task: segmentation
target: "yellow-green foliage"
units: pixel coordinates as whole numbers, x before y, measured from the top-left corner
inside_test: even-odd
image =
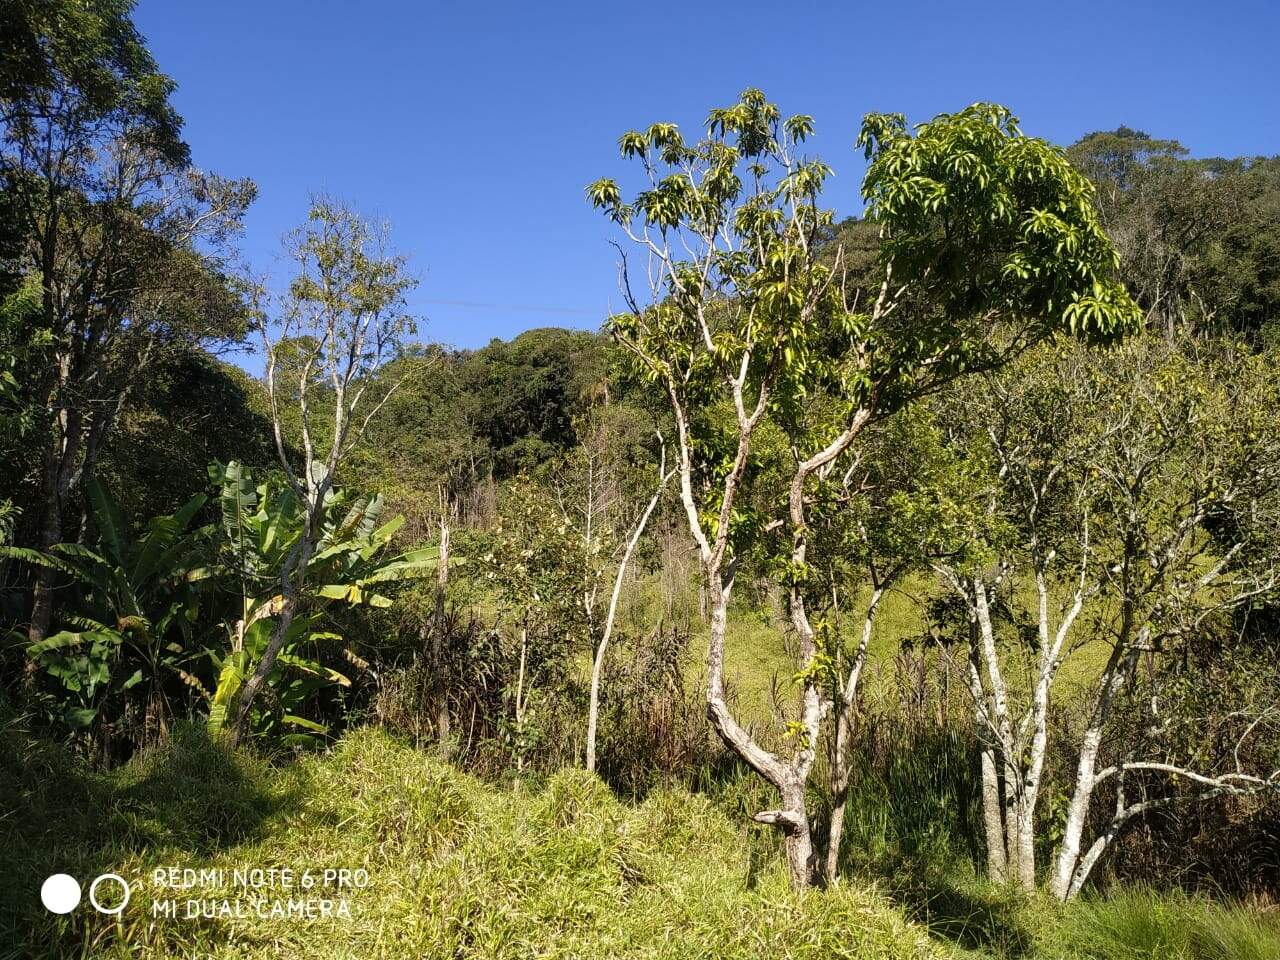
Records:
[[[877,887],[849,878],[833,889],[796,895],[789,889],[773,833],[745,825],[725,801],[673,789],[654,791],[641,805],[622,804],[595,776],[565,770],[538,788],[494,788],[375,730],[356,731],[326,754],[278,766],[209,742],[198,730],[179,730],[172,744],[107,775],[87,773],[59,749],[12,730],[0,732],[0,812],[4,812],[4,870],[0,870],[0,960],[36,958],[577,958],[864,958],[1023,957],[1043,960],[1261,960],[1280,956],[1280,928],[1250,911],[1169,894],[1127,890],[1061,908],[954,875],[913,873],[909,863]],[[160,866],[219,868],[366,869],[370,886],[347,893],[353,917],[347,919],[151,919],[153,897],[244,898],[232,882],[190,893],[156,891],[149,877]],[[52,872],[69,872],[83,883],[106,870],[140,883],[119,923],[82,906],[65,918],[48,914],[38,902],[39,883]]]
[[[1082,901],[1063,912],[1060,924],[1055,928],[1054,943],[1045,945],[1045,956],[1094,960],[1272,960],[1280,956],[1280,922],[1205,900],[1140,889],[1114,891],[1108,898]]]
[[[698,957],[927,958],[941,955],[921,931],[862,884],[796,896],[776,858],[752,867],[747,830],[702,796],[659,790],[638,807],[621,804],[599,780],[580,771],[563,771],[538,790],[492,788],[379,732],[360,731],[343,740],[331,753],[274,769],[190,735],[109,777],[90,777],[65,767],[53,775],[76,782],[76,795],[32,783],[18,788],[21,825],[11,852],[16,866],[2,882],[5,901],[0,956],[373,958],[378,957]],[[372,882],[349,895],[352,920],[150,919],[151,871],[157,867],[366,868]],[[63,919],[44,913],[35,897],[41,878],[56,869],[84,878],[109,869],[139,883],[120,924],[82,908]],[[56,814],[63,801],[95,815],[63,822]],[[239,897],[230,885],[179,896]],[[22,781],[9,755],[4,769]]]

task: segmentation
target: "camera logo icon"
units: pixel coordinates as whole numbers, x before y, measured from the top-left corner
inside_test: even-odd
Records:
[[[95,878],[89,886],[88,897],[91,906],[99,913],[113,915],[120,914],[128,904],[131,894],[131,887],[123,877],[113,873],[105,873]],[[41,900],[46,909],[55,914],[69,914],[80,904],[82,893],[79,882],[69,874],[57,873],[49,876],[41,886],[40,894]],[[120,892],[118,900],[105,899],[106,890],[100,898],[99,890],[107,883],[106,891],[113,885],[118,885]]]

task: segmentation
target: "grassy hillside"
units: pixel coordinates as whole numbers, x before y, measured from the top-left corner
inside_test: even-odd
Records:
[[[21,753],[13,740],[6,749],[4,802],[19,812],[6,854],[11,866],[0,879],[0,955],[11,957],[79,956],[350,957],[764,957],[926,958],[942,955],[926,936],[867,888],[851,886],[833,894],[794,898],[776,861],[705,797],[658,791],[638,807],[621,806],[598,780],[570,770],[537,789],[492,789],[377,732],[348,736],[331,754],[274,769],[230,755],[193,735],[109,777],[85,776],[43,751]],[[305,920],[246,918],[150,919],[153,898],[245,898],[230,872],[236,868],[367,869],[368,886],[322,896],[347,898],[352,917]],[[82,907],[63,919],[44,912],[36,896],[43,877],[57,870],[88,878],[108,869],[139,882],[119,924]],[[160,866],[227,869],[229,881],[192,892],[162,893],[151,877]],[[305,897],[272,890],[271,898]]]
[[[193,732],[109,775],[88,774],[55,751],[13,731],[5,734],[0,762],[0,808],[6,810],[5,870],[0,875],[0,957],[547,958],[926,958],[999,956],[1259,960],[1280,955],[1280,930],[1239,911],[1137,893],[1060,911],[971,884],[938,885],[927,898],[909,884],[848,882],[829,892],[791,893],[770,835],[701,795],[658,790],[637,806],[622,805],[599,781],[577,770],[560,773],[542,785],[488,786],[375,730],[352,733],[328,753],[276,766],[221,750]],[[57,870],[86,880],[109,870],[133,882],[133,898],[117,921],[82,906],[64,918],[48,914],[37,900],[41,880]],[[293,901],[345,900],[350,917],[258,917],[256,897],[268,913]],[[155,869],[225,870],[191,891],[158,887]],[[294,869],[293,888],[246,889],[233,870]],[[189,900],[240,903],[247,916],[185,917]],[[368,885],[325,883],[322,870],[367,870]],[[152,918],[152,903],[176,898],[179,916]],[[301,887],[305,869],[318,881],[308,892]]]
[[[732,609],[726,649],[726,678],[743,720],[758,728],[776,722],[772,691],[776,688],[789,704],[794,697],[797,660],[786,651],[786,634],[790,628],[782,611],[765,606],[760,609]],[[864,675],[863,695],[875,702],[884,697],[896,698],[897,657],[905,645],[919,646],[926,636],[922,607],[942,590],[928,575],[906,577],[900,588],[886,594],[880,603],[868,652],[868,665]],[[1084,643],[1063,661],[1057,686],[1058,696],[1063,703],[1091,696],[1111,647],[1096,639]],[[870,591],[864,588],[848,604],[841,627],[847,649],[852,650],[858,641]],[[1010,626],[997,622],[998,635],[1010,640],[1008,681],[1013,692],[1025,693],[1031,674],[1031,663],[1016,658]],[[1017,594],[1018,618],[1034,624],[1036,597],[1029,586]],[[692,648],[697,666],[705,661],[707,639],[705,626],[695,620]],[[641,630],[656,620],[653,601],[646,598],[637,603],[633,619]],[[1081,619],[1078,634],[1086,637],[1094,628],[1092,621],[1102,616],[1105,611],[1091,607]],[[956,679],[958,697],[962,695],[964,660],[961,650],[951,654],[959,658]],[[653,593],[653,584],[644,584],[640,594]],[[589,662],[584,654],[582,666],[584,677],[589,670]],[[705,674],[697,676],[698,690]],[[936,663],[937,652],[931,652],[931,660]]]

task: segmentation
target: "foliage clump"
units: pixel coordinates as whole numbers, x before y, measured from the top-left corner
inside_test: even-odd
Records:
[[[779,859],[763,864],[748,884],[749,856],[744,831],[708,800],[675,790],[658,790],[638,807],[620,803],[599,780],[580,771],[563,772],[538,791],[492,788],[376,730],[352,733],[330,752],[278,770],[204,740],[198,730],[107,775],[90,775],[60,759],[53,769],[59,790],[21,793],[0,929],[28,956],[75,956],[89,942],[95,957],[151,956],[272,957],[728,957],[934,958],[944,955],[923,934],[861,885],[794,897]],[[80,911],[65,919],[46,914],[27,894],[54,862],[82,874],[111,869],[133,880],[173,863],[194,867],[337,865],[370,870],[370,885],[350,895],[353,919],[284,923],[249,918],[194,922],[150,920],[150,884],[141,884],[119,927],[106,917]],[[58,792],[75,783],[89,792],[103,819],[87,822],[58,818]],[[102,832],[121,817],[155,825],[144,832]],[[4,739],[6,772],[25,741],[14,730]],[[216,845],[182,824],[221,824]],[[188,789],[199,776],[224,785],[204,792]]]

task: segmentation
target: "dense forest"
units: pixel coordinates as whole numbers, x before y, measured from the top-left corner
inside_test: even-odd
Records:
[[[389,225],[361,214],[358,199],[313,195],[308,216],[283,242],[288,285],[270,290],[243,268],[236,247],[256,186],[199,169],[162,73],[121,1],[43,0],[0,4],[0,813],[8,868],[0,880],[0,956],[903,956],[1266,958],[1280,954],[1280,306],[1280,157],[1194,158],[1179,142],[1121,126],[1061,147],[1025,134],[1008,109],[981,102],[915,125],[896,113],[861,119],[864,214],[841,220],[821,196],[833,168],[805,152],[814,124],[749,88],[692,134],[664,121],[621,135],[618,166],[574,201],[596,206],[618,242],[623,307],[593,331],[538,327],[475,350],[440,345],[407,305],[416,278]],[[164,919],[159,871],[171,867],[363,868],[370,886],[347,892],[350,914],[266,922],[259,913]],[[128,909],[59,911],[39,905],[40,882],[55,873],[121,877]]]

